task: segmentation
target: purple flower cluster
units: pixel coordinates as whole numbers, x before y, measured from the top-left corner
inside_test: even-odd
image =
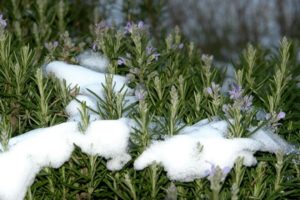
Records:
[[[274,113],[269,113],[265,114],[265,120],[267,120],[270,128],[276,130],[276,128],[280,125],[282,124],[278,122],[286,117],[286,113],[282,111],[278,112],[280,113],[272,112]]]
[[[146,55],[153,58],[156,62],[157,61],[160,55],[161,54],[157,53],[157,49],[150,46],[147,46],[146,49]]]
[[[242,87],[236,84],[234,84],[231,86],[232,88],[229,92],[229,98],[234,101],[233,102],[232,106],[227,104],[223,105],[223,112],[226,114],[228,114],[229,110],[232,109],[237,109],[242,111],[243,112],[247,112],[251,111],[253,107],[252,108],[253,100],[253,96],[249,95],[242,96],[244,91],[243,91]]]
[[[138,30],[142,30],[146,27],[145,26],[143,21],[139,21],[138,24],[134,24],[133,22],[129,21],[124,28],[124,33],[127,34],[132,34],[134,29],[136,28]]]
[[[243,90],[242,90],[241,86],[240,86],[236,84],[232,84],[232,89],[229,91],[230,99],[235,100],[239,99],[242,95],[243,94]]]
[[[119,57],[117,63],[118,61],[118,65],[126,65],[126,58],[122,57]]]
[[[52,42],[48,42],[47,44],[47,41],[44,45],[46,49],[50,52],[54,50],[58,47],[59,43],[58,41],[54,41]]]
[[[212,82],[211,86],[204,89],[204,92],[210,96],[213,97],[219,94],[220,89],[220,85],[216,84],[213,82]]]
[[[94,29],[95,31],[96,36],[97,35],[101,34],[102,31],[103,33],[103,31],[108,29],[109,27],[109,25],[105,22],[107,21],[102,21],[96,24],[95,25]]]
[[[5,29],[7,26],[7,21],[3,19],[3,15],[1,13],[0,15],[0,29]]]
[[[211,177],[215,176],[216,174],[216,173],[218,166],[216,166],[216,165],[212,163],[207,161],[208,165],[209,163],[211,167],[210,168],[210,169],[205,171],[206,176]],[[225,168],[221,169],[222,173],[222,176],[225,177],[226,177],[226,176],[230,171],[231,170],[230,167],[223,167]]]
[[[135,97],[140,101],[145,100],[145,99],[147,95],[147,91],[145,90],[145,86],[141,85],[137,85],[136,89],[135,90]]]

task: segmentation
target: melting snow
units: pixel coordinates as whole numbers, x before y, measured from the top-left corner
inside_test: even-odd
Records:
[[[85,133],[80,133],[78,129],[78,123],[74,122],[67,122],[47,128],[42,128],[31,131],[11,139],[9,142],[9,151],[0,153],[0,199],[13,200],[23,199],[27,189],[32,183],[37,173],[44,167],[48,167],[59,168],[65,162],[69,160],[74,149],[74,144],[80,147],[82,151],[89,155],[95,155],[102,156],[109,160],[107,164],[108,169],[113,170],[119,170],[132,158],[127,152],[130,131],[130,127],[124,118],[119,120],[104,120],[91,122]]]
[[[83,67],[78,65],[67,64],[67,63],[60,61],[54,61],[45,66],[45,70],[47,75],[53,75],[60,80],[65,80],[67,85],[71,87],[79,86],[80,87],[80,91],[88,89],[85,87],[94,84],[99,84],[100,88],[102,88],[102,84],[105,85],[105,78],[106,74],[97,72],[94,71]],[[126,78],[122,76],[117,75],[113,75],[113,84],[115,84],[115,89],[114,87],[115,93],[119,91],[124,87],[125,90],[131,91],[131,89],[126,86]]]
[[[77,59],[80,65],[93,70],[100,72],[104,72],[107,70],[109,63],[107,59],[108,58],[106,58],[100,54],[96,52],[90,51],[86,51],[77,56]]]
[[[225,121],[220,121],[214,120],[210,122],[206,119],[191,126],[185,128],[177,135],[162,141],[153,141],[151,145],[134,161],[134,168],[137,170],[141,170],[150,165],[156,163],[161,164],[167,172],[167,174],[171,180],[184,181],[182,182],[192,181],[198,178],[202,178],[207,176],[211,166],[218,166],[222,169],[227,169],[231,170],[237,158],[242,157],[244,166],[251,166],[256,165],[257,161],[253,154],[257,151],[266,151],[274,153],[279,150],[283,151],[286,153],[290,152],[291,146],[277,135],[263,129],[261,129],[249,138],[238,138],[228,139],[224,137],[227,135],[227,129],[228,123]]]

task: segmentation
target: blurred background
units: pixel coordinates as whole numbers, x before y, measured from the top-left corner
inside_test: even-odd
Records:
[[[184,35],[188,40],[192,41],[206,53],[212,54],[221,59],[234,59],[249,42],[264,47],[273,47],[278,44],[280,39],[284,36],[296,40],[300,38],[300,0],[200,0],[133,0],[129,1],[115,0],[108,3],[105,1],[100,1],[99,10],[101,17],[111,22],[114,21],[118,24],[126,23],[126,21],[131,20],[135,21],[142,20],[149,24],[155,37],[161,37],[169,31],[175,26],[179,27]]]
[[[99,0],[21,0],[0,0],[0,9],[13,24],[10,26],[17,31],[19,28],[19,34],[30,35],[31,29],[35,26],[38,31],[43,32],[47,27],[40,23],[44,22],[37,20],[36,24],[31,27],[27,25],[34,19],[42,18],[35,15],[35,10],[42,9],[34,5],[51,4],[53,9],[45,10],[45,14],[50,16],[55,12],[59,17],[62,7],[78,11],[75,13],[67,12],[65,9],[62,14],[67,24],[67,29],[72,37],[86,30],[87,35],[91,28],[91,25],[97,23],[102,20],[106,20],[110,24],[114,24],[118,26],[123,26],[129,21],[139,22],[140,20],[149,25],[152,35],[157,38],[161,38],[167,34],[176,26],[178,26],[187,40],[193,42],[205,53],[212,54],[220,60],[235,59],[242,49],[250,42],[253,44],[268,48],[278,44],[280,39],[285,36],[296,41],[300,38],[300,0],[183,0]],[[56,17],[53,15],[53,22],[46,22],[55,28],[63,27],[56,23]],[[63,28],[59,31],[62,32]]]

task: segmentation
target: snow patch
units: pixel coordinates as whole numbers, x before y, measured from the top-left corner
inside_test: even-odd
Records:
[[[65,162],[69,160],[74,149],[74,144],[80,147],[85,154],[101,156],[108,159],[107,166],[109,170],[120,170],[131,158],[127,151],[130,133],[130,128],[126,119],[119,120],[103,120],[91,122],[85,133],[78,132],[78,122],[67,122],[47,128],[42,128],[34,130],[13,138],[9,142],[9,150],[0,154],[0,199],[13,200],[23,199],[27,189],[33,182],[36,176],[43,167],[48,167],[59,168]]]
[[[262,143],[263,145],[260,151],[270,152],[271,153],[275,153],[279,151],[283,152],[284,154],[288,154],[299,151],[295,149],[295,147],[287,142],[278,135],[273,133],[272,131],[265,129],[260,129],[250,136],[250,138],[251,138]]]
[[[234,165],[235,161],[238,157],[244,158],[244,165],[249,166],[255,165],[257,161],[253,154],[260,149],[262,145],[260,142],[247,138],[241,138],[227,139],[223,137],[227,130],[227,122],[223,121],[207,123],[207,119],[195,125],[195,127],[189,127],[182,130],[181,134],[174,136],[163,141],[153,141],[149,148],[144,151],[134,162],[134,168],[137,170],[141,170],[154,163],[160,163],[167,172],[167,174],[171,180],[183,181],[184,182],[192,181],[198,178],[206,177],[209,170],[212,164],[221,168],[227,168],[231,169]]]
[[[93,70],[100,72],[106,72],[107,68],[108,68],[109,62],[107,58],[100,54],[96,52],[90,51],[86,51],[77,56],[77,59],[80,65],[90,69]]]
[[[141,170],[150,165],[156,163],[161,164],[167,172],[168,177],[172,180],[187,182],[200,178],[206,177],[208,172],[211,168],[211,166],[218,166],[222,169],[227,169],[231,170],[237,158],[242,157],[244,166],[253,166],[258,162],[254,156],[255,151],[265,151],[275,153],[280,150],[287,154],[296,151],[294,147],[288,143],[279,136],[266,129],[260,129],[248,138],[239,138],[227,139],[228,131],[228,122],[224,120],[220,121],[215,118],[210,123],[208,119],[202,120],[192,126],[188,126],[181,130],[179,134],[161,141],[153,141],[151,145],[134,161],[134,168],[137,170]]]
[[[0,199],[7,200],[22,200],[25,196],[28,187],[32,184],[34,180],[36,175],[40,170],[39,166],[32,164],[30,157],[25,157],[17,151],[9,151],[0,154]]]
[[[89,85],[95,84],[99,84],[100,88],[102,88],[102,84],[105,85],[105,78],[107,74],[96,72],[78,65],[67,64],[67,63],[60,61],[54,61],[45,66],[45,71],[47,75],[53,75],[60,80],[64,80],[66,81],[66,85],[71,87],[72,88],[77,86],[80,87],[80,92],[87,90]],[[119,92],[124,86],[124,90],[131,91],[131,89],[130,88],[126,86],[126,78],[122,76],[116,75],[112,75],[113,77],[113,84],[115,85],[114,90],[115,92]]]
[[[111,159],[107,163],[107,168],[111,170],[119,170],[132,158],[127,152],[128,145],[130,133],[130,126],[125,118],[117,120],[103,120],[91,122],[89,126],[84,135],[77,140],[75,144],[80,147],[83,152],[90,155],[96,155],[101,156],[107,159]]]
[[[89,110],[89,114],[91,114],[90,108],[96,111],[97,111],[97,102],[94,98],[87,96],[82,95],[78,95],[66,106],[65,111],[70,117],[76,116],[76,115],[80,114],[81,111],[82,113],[82,103],[85,103]]]

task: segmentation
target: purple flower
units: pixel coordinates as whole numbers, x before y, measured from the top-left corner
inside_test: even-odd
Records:
[[[243,91],[241,87],[241,86],[238,85],[233,83],[231,87],[232,88],[229,92],[230,98],[231,99],[235,100],[240,98],[242,95]]]
[[[155,53],[153,54],[155,61],[157,61],[160,55],[159,53]]]
[[[229,167],[224,167],[222,170],[223,175],[226,175],[230,172],[231,168]]]
[[[213,89],[211,87],[207,87],[206,89],[205,87],[205,92],[206,90],[207,94],[212,95],[213,93]]]
[[[183,42],[182,44],[181,42],[178,46],[179,49],[182,49],[184,46]]]
[[[160,55],[160,54],[156,52],[156,48],[150,47],[152,46],[147,46],[146,48],[146,52],[147,56],[150,56],[152,53],[153,58],[152,56],[151,60],[154,58],[155,61],[157,61]]]
[[[217,166],[214,164],[208,161],[206,161],[209,165],[210,163],[210,169],[205,171],[205,173],[206,175],[211,177],[215,175],[216,171],[218,166]],[[231,168],[229,167],[223,167],[225,168],[221,169],[222,171],[222,175],[225,176],[230,172]]]
[[[100,34],[103,30],[105,30],[109,28],[108,24],[104,21],[102,21],[96,24],[95,25],[95,32],[96,34]]]
[[[59,43],[58,41],[54,41],[52,42],[48,42],[47,44],[47,42],[44,44],[45,48],[49,51],[53,51],[54,50],[58,47]]]
[[[204,91],[206,93],[212,96],[214,95],[218,95],[219,91],[220,91],[220,87],[219,85],[214,83],[215,82],[212,82],[210,87],[205,88]]]
[[[139,29],[143,29],[144,27],[144,22],[143,21],[139,21],[137,26]]]
[[[58,41],[54,41],[53,43],[53,47],[56,48],[59,44],[59,42]]]
[[[282,111],[278,113],[276,118],[277,118],[278,121],[285,118],[286,114],[286,113]]]
[[[93,51],[96,51],[97,49],[97,44],[95,43],[93,43],[92,48]]]
[[[3,15],[1,13],[0,16],[0,26],[2,29],[6,28],[7,24],[6,20],[3,19]]]
[[[146,48],[146,52],[147,56],[152,55],[150,54],[156,50],[156,49],[150,46],[147,46]]]
[[[135,90],[135,97],[140,101],[145,99],[147,95],[147,93],[145,89],[144,90],[144,86],[140,85],[137,85],[136,89]]]
[[[253,96],[249,95],[251,96],[246,95],[243,99],[243,104],[242,109],[243,111],[247,111],[251,110],[252,106]]]
[[[144,30],[145,28],[144,22],[143,21],[139,21],[138,24],[132,23],[134,22],[129,21],[124,28],[124,33],[127,34],[132,34],[134,29],[140,30]]]
[[[119,57],[118,61],[118,65],[125,65],[126,63],[126,59],[122,57]]]
[[[124,28],[125,32],[124,30],[125,34],[132,33],[134,23],[133,25],[133,23],[129,21],[130,22],[127,22],[126,26]]]

